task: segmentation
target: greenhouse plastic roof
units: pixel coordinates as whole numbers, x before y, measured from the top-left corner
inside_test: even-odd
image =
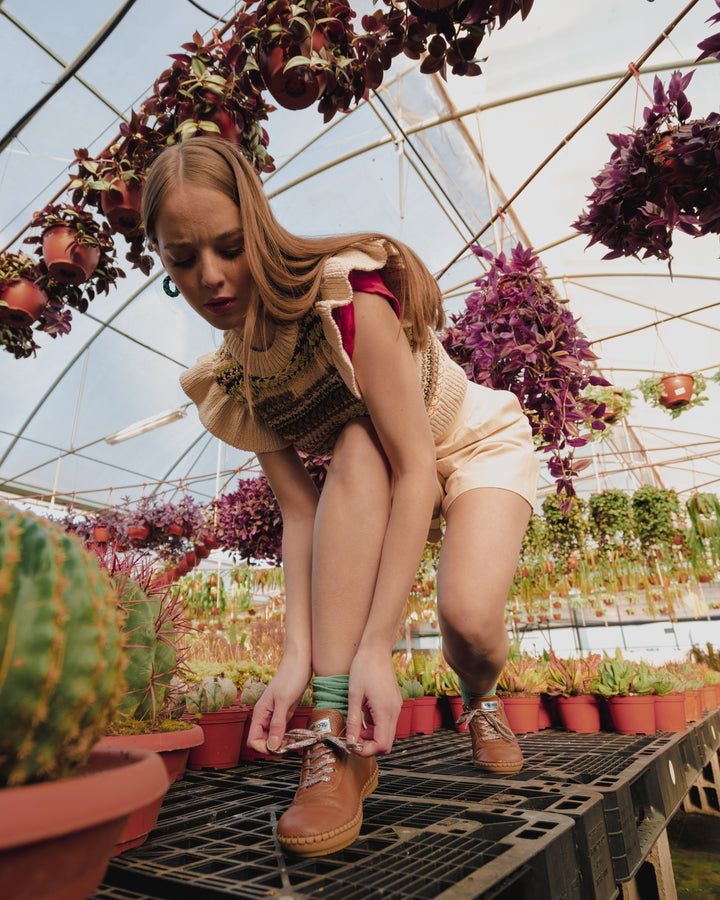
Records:
[[[688,5],[676,0],[537,0],[526,21],[516,18],[481,44],[483,75],[463,79],[421,75],[417,63],[400,56],[377,95],[326,127],[316,110],[272,112],[266,126],[278,170],[265,183],[277,215],[288,228],[307,235],[380,229],[412,245],[440,277],[448,312],[458,311],[483,269],[469,252],[448,267],[475,235],[493,250],[509,250],[516,239],[537,248],[546,271],[594,344],[600,371],[612,382],[630,389],[652,372],[701,371],[708,376],[719,369],[720,304],[717,238],[674,237],[673,279],[664,261],[602,260],[604,252],[571,229],[612,149],[606,136],[639,125],[656,72],[666,83],[673,69],[697,69],[687,92],[697,117],[717,110],[720,83],[715,61],[696,66],[697,45],[713,32],[706,20],[718,10],[713,0],[698,0],[650,56],[637,83],[632,76],[608,103],[601,102],[628,69]],[[192,406],[184,418],[118,444],[104,439],[122,428],[187,403],[177,377],[201,353],[218,345],[218,334],[162,291],[158,262],[149,279],[128,266],[119,287],[93,301],[86,315],[74,313],[72,333],[54,341],[42,333],[37,357],[21,361],[0,353],[0,380],[5,387],[0,424],[0,492],[92,506],[112,504],[158,490],[169,496],[184,487],[204,501],[235,482],[238,467],[253,470],[253,458],[206,435]],[[0,40],[4,48],[2,122],[3,135],[29,111],[121,8],[130,8],[106,41],[16,134],[0,155],[0,241],[18,250],[32,215],[66,187],[74,150],[83,146],[95,155],[117,135],[120,119],[150,94],[153,82],[195,30],[205,34],[237,10],[180,0],[124,2],[73,0],[0,0]],[[593,460],[576,484],[581,495],[616,486],[632,491],[645,482],[677,489],[685,499],[694,490],[717,491],[720,478],[719,384],[708,384],[708,402],[673,419],[637,396],[626,427],[617,425],[611,438],[578,451]],[[514,198],[502,217],[487,225],[508,198]],[[601,109],[578,131],[577,127],[597,105]],[[555,489],[545,472],[541,492]]]

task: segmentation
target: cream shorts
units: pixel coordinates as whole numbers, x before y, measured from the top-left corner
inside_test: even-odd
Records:
[[[515,395],[508,391],[491,389],[470,382],[460,410],[448,432],[436,444],[437,470],[438,483],[443,493],[441,510],[444,517],[452,503],[459,495],[471,489],[485,487],[502,488],[519,494],[534,508],[538,486],[539,462],[535,456],[530,425]]]

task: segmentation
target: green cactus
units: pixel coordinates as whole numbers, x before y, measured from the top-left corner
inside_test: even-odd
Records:
[[[186,709],[188,713],[195,715],[211,712],[219,712],[223,707],[223,690],[218,678],[207,678],[190,686],[185,696]]]
[[[155,720],[164,703],[170,683],[178,668],[176,647],[172,619],[161,617],[161,605],[158,599],[145,593],[137,582],[130,578],[122,580],[118,588],[120,592],[120,605],[127,615],[123,628],[124,652],[128,659],[126,672],[127,690],[120,701],[119,716],[141,720]]]
[[[416,699],[424,696],[424,692],[422,684],[416,679],[408,679],[401,687],[401,692],[404,687],[409,699]]]
[[[85,760],[91,747],[105,732],[125,685],[120,634],[121,619],[113,586],[92,557],[75,538],[49,522],[0,503],[0,723],[0,785],[10,786],[62,777]]]

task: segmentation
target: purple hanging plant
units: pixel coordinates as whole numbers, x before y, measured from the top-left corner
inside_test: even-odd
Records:
[[[720,60],[720,32],[698,43],[698,48],[701,52],[696,61],[697,62],[710,57]],[[720,24],[720,12],[710,17],[706,20],[707,23]],[[720,0],[715,0],[716,5],[720,10]]]
[[[610,259],[622,256],[651,257],[671,261],[672,236],[676,229],[694,237],[720,232],[720,186],[717,175],[720,152],[720,114],[712,112],[706,119],[689,120],[693,107],[684,92],[694,73],[683,74],[677,71],[671,76],[667,92],[659,78],[655,77],[653,105],[644,110],[644,124],[628,134],[609,134],[608,138],[615,148],[609,161],[592,181],[596,189],[588,196],[589,206],[573,224],[574,228],[590,237],[589,245],[601,243],[610,250],[603,258]]]
[[[472,248],[476,255],[491,262],[489,271],[476,282],[478,289],[467,298],[465,311],[451,316],[451,323],[441,339],[450,356],[461,366],[472,381],[492,388],[512,391],[517,397],[531,425],[536,448],[549,455],[548,470],[556,482],[557,492],[569,500],[574,494],[573,479],[587,464],[586,460],[573,460],[574,450],[588,443],[588,437],[580,434],[581,429],[603,430],[606,426],[601,419],[605,406],[581,395],[587,385],[608,385],[607,381],[591,373],[591,362],[597,358],[571,312],[561,305],[552,284],[543,278],[538,258],[533,250],[517,244],[508,260],[503,252],[496,257],[479,247]]]
[[[265,560],[277,564],[282,560],[282,520],[279,508],[265,475],[247,479],[240,479],[237,491],[224,495],[214,503],[216,518],[214,533],[224,550],[237,554],[243,559]],[[320,490],[324,482],[329,459],[309,457],[302,454],[307,469]]]

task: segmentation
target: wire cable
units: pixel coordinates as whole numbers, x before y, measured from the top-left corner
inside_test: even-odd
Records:
[[[34,117],[49,101],[79,70],[94,54],[102,45],[119,24],[137,0],[126,0],[126,1],[88,46],[84,49],[74,62],[67,66],[61,75],[42,97],[12,126],[0,140],[0,153],[8,146]]]

